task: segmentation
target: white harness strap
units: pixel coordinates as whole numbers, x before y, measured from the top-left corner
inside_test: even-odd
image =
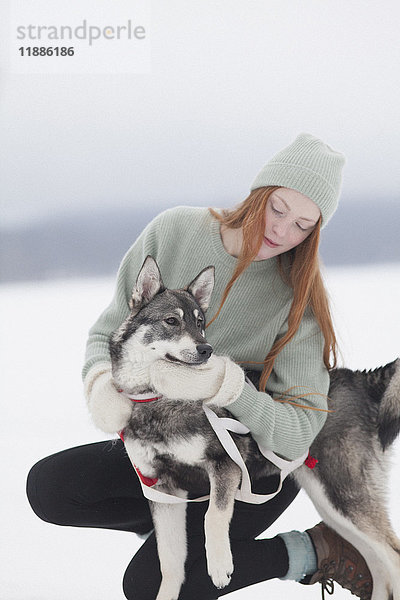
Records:
[[[203,403],[203,410],[222,445],[230,457],[240,468],[242,472],[242,478],[241,485],[234,496],[236,500],[253,504],[260,504],[270,500],[274,497],[281,491],[285,478],[293,471],[302,465],[308,456],[308,451],[301,457],[293,461],[288,461],[280,457],[270,450],[264,448],[258,444],[259,449],[263,456],[275,465],[280,471],[280,482],[276,491],[269,494],[256,494],[251,491],[251,480],[245,463],[229,431],[240,434],[246,434],[251,431],[244,425],[238,421],[230,418],[224,418],[218,417],[210,407]],[[204,496],[192,499],[171,495],[151,487],[145,485],[139,477],[144,496],[148,499],[153,501],[172,504],[186,502],[201,502],[209,499],[209,495]]]
[[[235,495],[235,499],[245,502],[255,504],[260,504],[270,500],[274,497],[281,491],[285,478],[293,471],[302,465],[308,456],[308,451],[301,457],[293,461],[288,461],[280,457],[270,450],[264,448],[257,442],[258,447],[263,456],[275,465],[280,471],[280,481],[277,490],[269,494],[256,494],[251,491],[251,480],[245,463],[240,453],[229,432],[230,431],[241,434],[246,434],[251,431],[241,423],[233,419],[227,418],[220,418],[207,406],[203,404],[203,409],[218,438],[226,451],[233,461],[241,468],[242,474],[242,480],[241,485]]]

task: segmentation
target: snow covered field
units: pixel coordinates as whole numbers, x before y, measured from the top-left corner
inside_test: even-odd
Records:
[[[41,522],[30,509],[25,496],[25,478],[31,465],[44,456],[71,446],[104,439],[104,435],[96,431],[90,422],[82,395],[80,372],[87,329],[110,299],[113,288],[113,279],[96,279],[5,285],[0,288],[2,390],[3,414],[1,421],[1,504],[0,600],[122,600],[121,581],[125,567],[140,543],[136,536],[121,532],[59,527]],[[342,363],[351,368],[373,368],[390,361],[400,355],[400,264],[396,265],[357,268],[329,269],[326,274],[342,353]],[[310,600],[320,598],[320,586],[305,587],[294,583],[271,581],[231,594],[231,599],[274,600],[284,597]],[[305,494],[301,494],[267,534],[271,537],[280,531],[309,528],[320,519]],[[400,533],[400,506],[398,502],[400,491],[400,441],[396,443],[390,483],[389,507],[395,529]],[[350,598],[350,593],[337,589],[335,600]]]

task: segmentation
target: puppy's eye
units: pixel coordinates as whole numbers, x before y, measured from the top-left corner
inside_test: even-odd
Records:
[[[171,317],[164,320],[165,322],[166,323],[170,325],[179,325],[179,321],[178,319],[174,317]]]
[[[198,319],[197,323],[197,327],[200,329],[204,328],[203,327],[203,319]]]

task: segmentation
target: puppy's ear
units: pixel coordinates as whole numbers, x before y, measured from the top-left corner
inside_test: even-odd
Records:
[[[192,294],[202,310],[205,312],[208,308],[215,281],[215,270],[214,266],[209,266],[202,270],[196,278],[186,288],[188,292]]]
[[[165,289],[163,285],[159,268],[155,260],[149,254],[145,260],[138,275],[129,305],[132,311],[134,310],[138,311],[152,300],[155,296],[157,294]]]

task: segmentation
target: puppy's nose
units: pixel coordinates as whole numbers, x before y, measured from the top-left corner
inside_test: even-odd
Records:
[[[200,344],[196,346],[196,349],[203,360],[208,360],[208,359],[211,355],[213,351],[213,347],[209,344]]]

